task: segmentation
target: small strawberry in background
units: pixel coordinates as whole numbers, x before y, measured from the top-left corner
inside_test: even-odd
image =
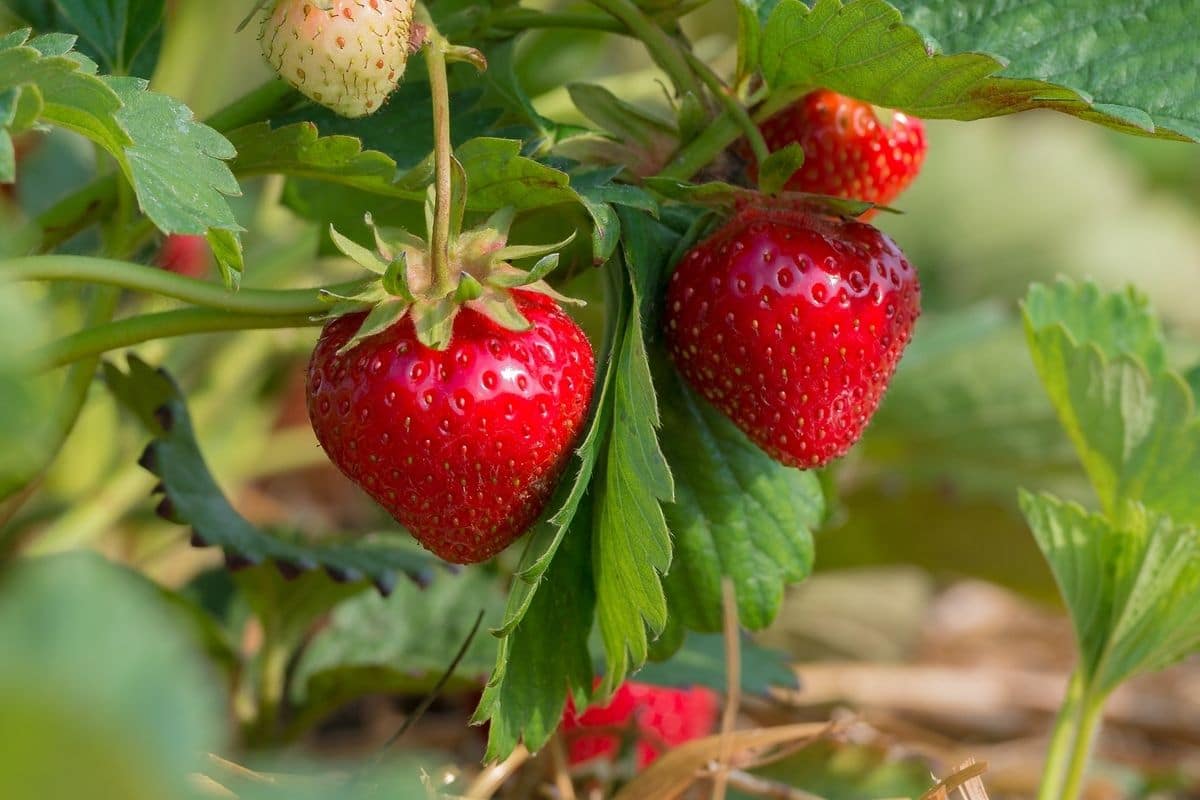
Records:
[[[671,279],[666,300],[666,340],[675,365],[692,388],[718,408],[768,454],[787,466],[818,467],[842,455],[858,440],[878,406],[920,314],[920,289],[916,271],[889,237],[868,224],[804,210],[747,206],[683,258]]]
[[[816,90],[760,125],[767,147],[773,152],[798,142],[806,155],[803,166],[786,184],[786,190],[823,194],[887,205],[909,186],[917,176],[925,158],[927,147],[924,125],[920,119],[895,111],[889,124],[880,121],[873,106],[828,90]],[[869,210],[862,218],[868,219],[875,213]],[[751,166],[751,178],[755,177],[755,168]]]
[[[279,75],[306,96],[346,117],[361,117],[376,112],[396,88],[404,73],[410,50],[410,36],[412,32],[413,5],[411,0],[275,0],[263,22],[260,37],[263,54]]]
[[[206,237],[199,235],[172,234],[165,237],[155,259],[155,264],[163,269],[186,277],[197,278],[203,277],[209,270],[211,259],[211,254]]]
[[[560,728],[567,742],[569,762],[573,766],[599,759],[613,759],[619,756],[624,744],[631,743],[635,749],[637,768],[642,769],[652,763],[669,748],[712,734],[720,711],[719,695],[704,687],[677,689],[627,681],[615,693],[607,705],[588,709],[580,716],[569,703]]]

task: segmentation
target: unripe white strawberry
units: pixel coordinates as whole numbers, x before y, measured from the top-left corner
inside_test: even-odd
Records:
[[[404,72],[408,56],[413,13],[412,0],[276,0],[272,12],[264,19],[260,40],[264,55],[282,78],[313,100],[347,117],[361,117],[375,112],[397,86]]]

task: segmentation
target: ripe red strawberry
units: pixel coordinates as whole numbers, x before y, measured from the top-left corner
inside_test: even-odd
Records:
[[[919,282],[915,271],[889,237],[865,223],[792,210],[771,210],[750,207],[743,210],[684,257],[671,279],[667,295],[666,335],[673,360],[687,382],[717,407],[773,458],[789,466],[816,467],[844,454],[860,436],[879,403],[919,315]]]
[[[317,439],[335,464],[403,524],[424,546],[448,562],[475,563],[497,554],[528,528],[547,503],[585,420],[595,378],[594,354],[581,328],[548,297],[515,289],[511,298],[534,327],[524,332],[506,330],[482,314],[465,308],[455,319],[449,348],[438,351],[419,342],[410,316],[338,355],[364,320],[361,314],[346,315],[326,325],[308,370],[308,408]]]
[[[612,728],[628,728],[636,747],[637,764],[640,769],[649,765],[668,748],[708,735],[713,731],[719,711],[718,695],[707,688],[673,689],[628,681],[616,691],[608,705],[587,709],[583,715],[577,715],[572,704],[568,704],[561,728],[568,742],[569,760],[573,766],[597,758],[612,758],[620,752],[621,738]],[[592,733],[588,729],[606,729]]]
[[[408,56],[413,14],[412,0],[276,0],[269,15],[264,19],[260,39],[263,53],[281,77],[311,99],[347,117],[361,117],[375,112],[395,89],[404,73]]]
[[[803,166],[787,183],[785,189],[831,195],[887,205],[912,183],[922,166],[927,148],[924,126],[920,119],[896,111],[889,127],[881,124],[872,105],[827,90],[816,90],[766,121],[760,128],[770,150],[774,151],[798,142],[806,153]]]
[[[165,238],[155,259],[155,264],[164,269],[186,277],[198,278],[203,276],[209,267],[209,249],[206,237],[198,235],[170,234]]]

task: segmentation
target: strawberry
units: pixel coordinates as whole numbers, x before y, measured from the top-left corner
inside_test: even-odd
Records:
[[[671,279],[667,295],[666,330],[670,354],[686,382],[718,408],[770,456],[789,466],[816,467],[844,454],[860,436],[879,403],[919,315],[920,290],[916,272],[890,238],[870,225],[802,210],[757,208],[748,206],[684,257]]]
[[[335,233],[335,242],[348,255],[383,272],[382,283],[353,298],[339,298],[348,311],[325,325],[307,372],[307,407],[317,439],[335,465],[403,524],[422,545],[450,563],[475,563],[491,557],[510,544],[533,523],[547,504],[585,421],[595,380],[595,356],[583,331],[557,304],[558,295],[539,279],[558,259],[549,254],[527,274],[504,262],[505,257],[541,255],[546,248],[504,246],[511,212],[500,212],[482,228],[455,237],[450,251],[458,286],[440,289],[430,283],[428,253],[423,244],[403,232],[397,245],[377,231],[379,257]],[[375,306],[369,315],[358,310],[363,302]]]
[[[188,277],[198,278],[204,275],[209,265],[209,250],[206,238],[200,235],[170,234],[165,238],[155,259],[156,265],[171,272]]]
[[[761,129],[769,149],[773,151],[798,142],[806,155],[804,165],[785,185],[788,190],[824,194],[887,205],[912,183],[922,166],[927,148],[924,126],[920,119],[898,112],[894,113],[890,126],[881,124],[872,105],[827,90],[816,90],[766,121]],[[868,219],[874,212],[868,212],[863,218]]]
[[[395,89],[403,75],[408,57],[413,14],[412,0],[276,0],[270,13],[263,21],[260,38],[263,53],[280,76],[308,97],[346,117],[361,117],[375,112]]]
[[[621,737],[614,729],[627,728],[636,748],[637,768],[645,768],[668,748],[710,734],[714,728],[719,709],[718,694],[706,688],[674,689],[627,681],[615,693],[607,706],[590,708],[578,716],[570,701],[564,715],[561,728],[568,742],[570,764],[577,765],[599,758],[612,759],[621,750]]]

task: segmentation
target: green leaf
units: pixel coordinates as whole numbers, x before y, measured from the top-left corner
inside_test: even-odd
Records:
[[[1200,647],[1200,535],[1194,527],[1186,527],[1141,505],[1131,504],[1118,527],[1102,516],[1048,495],[1021,493],[1021,507],[1053,571],[1072,618],[1089,684],[1102,696],[1135,674],[1161,669],[1180,660]]]
[[[592,687],[593,675],[588,640],[594,611],[595,593],[590,579],[591,511],[585,497],[559,536],[554,558],[536,583],[518,595],[525,603],[520,624],[501,639],[496,664],[474,717],[477,722],[490,721],[486,761],[503,759],[521,742],[536,753],[557,729],[570,693],[578,707],[586,705]],[[525,579],[520,575],[514,583],[514,597]],[[514,599],[510,597],[508,615],[513,611]]]
[[[631,298],[623,276],[616,270],[606,270],[607,292],[605,335],[597,357],[598,373],[589,426],[572,463],[548,506],[555,511],[533,528],[511,587],[503,622],[493,633],[502,640],[491,680],[475,716],[477,721],[489,720],[489,757],[504,758],[524,739],[535,750],[534,743],[544,742],[557,722],[569,683],[581,707],[591,689],[591,667],[586,652],[588,629],[579,620],[592,620],[595,602],[590,557],[593,516],[590,500],[584,502],[600,456],[607,444],[612,422],[617,350],[628,326]],[[582,646],[584,657],[543,661],[549,652],[574,652]],[[568,534],[575,548],[559,562],[557,555]],[[572,615],[569,625],[545,622],[560,613]],[[553,586],[562,588],[544,591],[550,580],[548,573],[555,563]],[[575,608],[559,604],[560,593],[569,598]],[[571,636],[573,644],[564,648],[562,636]],[[542,675],[557,665],[559,670],[543,680]],[[544,637],[554,634],[553,644],[548,646]],[[509,672],[510,662],[519,666]]]
[[[904,748],[897,748],[885,741],[876,741],[864,744],[838,737],[818,740],[786,758],[754,770],[754,774],[780,782],[828,800],[865,800],[869,798],[921,798],[932,784],[930,764],[924,759],[911,754]],[[732,800],[751,800],[747,796],[730,791]]]
[[[151,586],[89,552],[15,562],[0,592],[0,689],[4,712],[0,717],[0,774],[4,774],[5,798],[88,797],[98,800],[140,800],[191,796],[186,775],[204,768],[204,754],[219,748],[224,728],[221,694],[204,668],[200,654]],[[70,769],[63,768],[68,753]]]
[[[595,485],[596,503],[592,556],[597,598],[597,616],[607,658],[603,692],[607,695],[619,686],[627,674],[647,661],[650,635],[657,636],[666,626],[667,606],[661,579],[671,564],[671,542],[660,501],[671,501],[674,491],[670,469],[658,444],[659,413],[645,342],[646,330],[654,330],[653,307],[657,300],[660,282],[674,241],[666,242],[653,222],[640,213],[621,214],[624,257],[610,268],[625,270],[630,283],[631,301],[629,320],[616,357],[613,422],[604,466]]]
[[[87,137],[114,154],[120,154],[130,142],[129,138],[114,117],[121,107],[121,99],[105,82],[94,75],[94,67],[69,56],[72,37],[57,35],[42,36],[28,41],[28,30],[14,32],[0,38],[0,91],[28,85],[37,86],[44,100],[43,119]]]
[[[738,51],[735,86],[754,73],[760,61],[763,29],[779,0],[738,0],[735,4],[738,26]]]
[[[1052,0],[1029,0],[1016,9],[1006,0],[986,0],[967,9],[952,0],[897,0],[902,12],[883,0],[816,0],[811,10],[799,0],[781,0],[771,15],[761,41],[761,69],[773,92],[826,87],[873,103],[926,117],[969,120],[1046,107],[1124,130],[1169,138],[1200,140],[1200,99],[1194,90],[1200,65],[1188,55],[1199,31],[1189,0],[1136,0],[1115,10],[1104,3],[1059,3]],[[1012,19],[1019,12],[1019,22],[996,24],[998,18]],[[1164,74],[1163,63],[1180,64]]]
[[[1102,296],[1094,286],[1062,283],[1052,289],[1034,286],[1025,303],[1027,337],[1037,370],[1065,428],[1074,445],[1108,517],[1119,521],[1127,503],[1141,503],[1184,524],[1200,524],[1200,500],[1191,477],[1200,474],[1200,426],[1190,388],[1178,374],[1166,369],[1162,340],[1144,299],[1134,293]]]
[[[193,545],[221,547],[231,566],[257,565],[271,560],[287,575],[323,568],[335,579],[353,583],[368,579],[385,595],[395,587],[399,573],[423,582],[437,561],[409,541],[388,537],[356,537],[352,539],[309,542],[299,537],[260,530],[235,511],[209,472],[196,441],[184,400],[174,382],[165,374],[130,355],[127,374],[106,363],[105,376],[111,391],[150,431],[154,437],[139,463],[160,478],[164,497],[157,510],[162,517],[191,526]]]
[[[363,149],[361,141],[351,136],[339,135],[321,136],[316,126],[309,121],[275,128],[266,122],[237,129],[229,134],[229,140],[238,152],[230,167],[240,176],[247,177],[279,173],[337,183],[381,194],[394,194],[424,198],[424,187],[402,191],[393,187],[392,182],[396,172],[396,163],[383,153]]]
[[[611,181],[622,171],[621,166],[572,175],[570,184],[578,193],[584,206],[593,220],[592,250],[594,264],[604,264],[616,250],[620,239],[620,224],[614,205],[618,204],[641,209],[656,217],[659,213],[658,204],[651,195],[641,188],[622,184],[615,184]]]
[[[635,676],[638,681],[657,685],[684,688],[700,685],[724,692],[728,684],[724,637],[720,634],[690,634],[669,660],[648,663]],[[760,646],[744,634],[740,639],[741,679],[740,684],[742,691],[748,694],[768,695],[772,688],[779,687],[790,689],[798,688],[797,674],[789,664],[790,656],[786,653]]]
[[[94,0],[55,0],[50,11],[49,29],[79,35],[79,49],[97,61],[104,72],[120,75],[132,75],[147,79],[152,75],[162,43],[162,24],[164,16],[164,0],[118,0],[101,3]]]
[[[160,229],[169,233],[202,234],[212,227],[236,232],[241,229],[223,195],[241,195],[240,187],[225,161],[237,155],[232,145],[221,134],[196,120],[190,109],[169,96],[148,91],[145,80],[134,78],[107,78],[106,82],[116,93],[124,105],[115,117],[133,143],[125,149],[123,156],[143,210]]]
[[[604,131],[621,141],[638,144],[647,147],[656,147],[658,142],[664,138],[675,140],[679,133],[671,123],[618,98],[606,88],[592,84],[573,83],[567,86],[567,90],[574,105],[587,117]]]
[[[727,418],[682,384],[665,353],[656,353],[656,373],[663,416],[661,440],[675,480],[675,502],[663,505],[676,553],[664,582],[672,616],[684,627],[705,632],[722,631],[722,578],[733,579],[741,625],[757,631],[772,623],[780,608],[786,587],[809,576],[814,560],[813,531],[824,518],[824,498],[816,473],[780,466],[747,439]]]
[[[565,173],[534,160],[520,155],[521,144],[518,140],[493,138],[475,138],[458,147],[455,153],[466,173],[472,190],[467,204],[472,211],[491,212],[510,205],[519,211],[556,205],[580,203],[580,198],[570,186],[570,179]]]
[[[326,625],[313,637],[297,663],[292,681],[292,698],[297,707],[297,720],[288,728],[292,737],[300,734],[346,703],[368,694],[424,694],[431,690],[448,666],[470,630],[479,611],[485,609],[488,623],[498,622],[504,594],[495,575],[482,568],[469,568],[459,575],[441,574],[425,588],[403,583],[387,598],[368,592],[338,603]],[[481,686],[495,656],[496,644],[493,638],[479,635],[473,641],[448,687],[450,691],[474,690]]]

